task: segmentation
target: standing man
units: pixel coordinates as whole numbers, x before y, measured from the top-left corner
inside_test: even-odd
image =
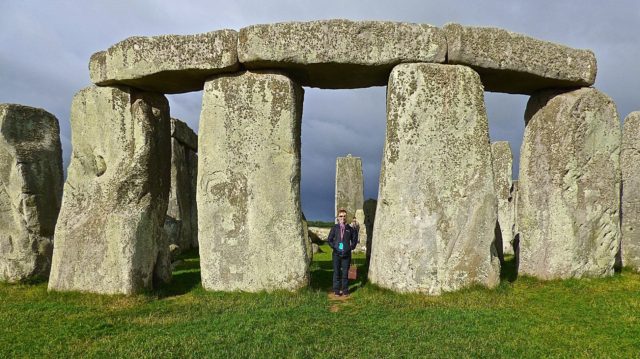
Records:
[[[338,223],[331,228],[328,238],[328,243],[333,250],[332,254],[333,270],[333,291],[336,296],[349,296],[348,283],[348,272],[351,259],[351,251],[355,249],[358,243],[358,231],[346,223],[346,218],[347,214],[346,210],[341,208],[338,212]]]

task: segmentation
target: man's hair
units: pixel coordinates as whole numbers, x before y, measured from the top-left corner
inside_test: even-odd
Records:
[[[342,208],[339,208],[337,214],[343,213],[344,211],[345,215],[347,213],[346,209]]]

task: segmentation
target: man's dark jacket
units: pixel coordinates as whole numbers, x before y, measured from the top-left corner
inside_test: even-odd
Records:
[[[355,249],[358,243],[358,231],[350,226],[349,224],[345,224],[344,236],[341,236],[340,225],[336,223],[331,229],[328,238],[328,242],[330,246],[336,254],[342,257],[350,255],[351,251]],[[343,250],[338,249],[341,242],[343,245]]]

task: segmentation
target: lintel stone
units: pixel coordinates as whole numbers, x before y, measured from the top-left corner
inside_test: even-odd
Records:
[[[386,85],[391,68],[400,63],[417,62],[427,62],[444,63],[447,46],[445,36],[441,29],[425,24],[378,21],[323,20],[307,22],[294,22],[254,25],[239,30],[238,51],[239,60],[247,69],[281,69],[303,86],[326,88],[354,88]]]
[[[471,66],[480,75],[486,91],[520,94],[531,94],[536,91],[548,88],[565,88],[589,86],[594,84],[597,71],[596,57],[591,50],[576,49],[497,28],[464,26],[452,23],[444,26],[448,48],[447,53],[448,63]]]
[[[166,35],[147,37],[130,37],[112,46],[107,50],[93,54],[89,65],[91,82],[101,86],[122,84],[148,91],[170,94],[202,90],[206,78],[219,73],[238,71],[239,67],[236,48],[237,44],[237,31],[225,29],[201,34],[189,35]]]

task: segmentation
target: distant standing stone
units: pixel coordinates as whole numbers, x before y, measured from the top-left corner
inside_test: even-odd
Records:
[[[51,114],[44,110],[16,104],[0,104],[0,281],[15,282],[26,280],[47,278],[50,270],[53,245],[54,228],[60,207],[63,186],[62,155],[58,120]]]
[[[170,166],[169,103],[163,95],[142,92],[124,87],[101,87],[91,86],[75,94],[71,109],[71,121],[73,150],[64,189],[63,201],[56,229],[56,237],[49,289],[59,291],[81,291],[110,294],[132,294],[151,289],[155,279],[164,281],[170,279],[169,245],[163,229],[168,202]]]
[[[202,284],[206,290],[227,291],[295,290],[309,284],[308,261],[300,205],[300,141],[303,89],[282,74],[243,72],[238,74],[213,78],[205,84],[199,132],[199,164],[197,196]]]
[[[491,144],[492,154],[492,161],[494,177],[494,188],[498,202],[498,221],[501,233],[503,254],[514,254],[513,246],[512,242],[514,237],[514,217],[512,191],[512,154],[509,142],[505,141],[498,141]]]
[[[525,117],[526,125],[521,154],[518,195],[518,230],[520,234],[519,272],[546,280],[562,278],[601,277],[613,274],[615,258],[619,248],[620,234],[619,217],[620,195],[620,167],[619,163],[621,135],[620,124],[615,104],[609,97],[593,88],[582,88],[567,92],[545,91],[531,97],[528,103]]]
[[[432,64],[405,64],[396,66],[391,74],[387,91],[387,131],[380,180],[380,190],[374,228],[373,248],[369,276],[372,283],[400,292],[418,292],[433,295],[456,290],[475,284],[493,287],[498,284],[500,269],[495,244],[494,230],[497,218],[497,205],[494,190],[488,129],[483,90],[478,74],[468,67]]]
[[[640,272],[640,110],[629,114],[625,119],[623,128],[621,158],[620,156],[622,175],[622,212],[621,216],[622,222],[622,241],[621,248],[622,264]]]
[[[336,215],[338,210],[342,208],[346,210],[348,216],[347,223],[351,223],[352,218],[355,217],[360,225],[359,232],[359,240],[358,249],[361,250],[366,247],[366,228],[364,225],[364,214],[363,210],[364,194],[364,188],[362,166],[362,162],[360,157],[354,157],[350,155],[343,157],[337,157],[336,162],[335,197],[335,208],[334,215]]]

